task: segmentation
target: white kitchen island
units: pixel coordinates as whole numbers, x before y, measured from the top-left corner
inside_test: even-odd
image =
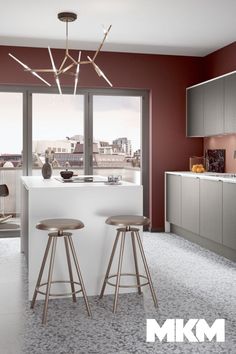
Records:
[[[97,182],[73,183],[64,183],[53,177],[47,181],[40,177],[29,176],[21,178],[22,184],[22,201],[21,220],[22,224],[21,239],[21,250],[25,253],[28,266],[29,288],[29,299],[31,299],[42,260],[48,237],[47,231],[42,231],[35,228],[36,224],[42,219],[57,218],[72,218],[81,220],[85,226],[82,230],[73,230],[73,239],[79,260],[86,289],[88,295],[99,295],[116,233],[116,228],[105,224],[106,218],[112,215],[126,214],[143,215],[143,191],[142,186],[122,181],[121,185],[106,185],[99,176],[95,177],[101,180]],[[63,238],[58,240],[53,276],[54,280],[68,280],[68,271]],[[134,272],[134,264],[130,239],[128,236],[125,247],[123,272]],[[67,284],[54,284],[56,291],[68,291]],[[111,269],[111,274],[117,271],[117,256],[113,262],[116,266]],[[106,286],[106,293],[114,293],[114,287]],[[129,292],[134,290],[123,288],[119,292]],[[47,272],[45,272],[42,282],[46,281]]]

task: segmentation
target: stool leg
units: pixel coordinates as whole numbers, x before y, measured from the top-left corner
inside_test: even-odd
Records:
[[[138,265],[137,256],[135,241],[134,232],[131,232],[131,236],[133,251],[134,257],[135,269],[137,282],[138,292],[139,294],[143,293],[141,291],[140,281]]]
[[[66,254],[68,266],[69,275],[71,286],[72,296],[73,302],[76,302],[75,288],[73,280],[73,276],[71,264],[69,249],[68,243],[67,236],[64,236],[64,239]]]
[[[142,258],[144,265],[145,269],[149,284],[150,289],[154,303],[154,306],[157,307],[158,307],[158,304],[156,296],[150,274],[146,259],[142,244],[142,242],[138,231],[135,231],[135,235],[136,234],[139,247]]]
[[[52,279],[53,270],[54,264],[56,247],[57,241],[57,237],[53,237],[53,242],[51,254],[49,267],[47,285],[46,290],[45,301],[44,306],[42,323],[46,325],[47,317],[48,302],[49,298],[51,285]]]
[[[72,238],[70,237],[72,236],[68,236],[68,238],[69,242],[73,257],[77,272],[79,280],[81,287],[81,288],[87,311],[89,316],[91,316],[91,312],[89,304],[87,297],[86,291],[84,285],[81,272],[80,269],[78,259],[75,250]]]
[[[35,288],[33,297],[31,303],[31,308],[34,308],[35,303],[38,292],[38,288],[40,285],[44,269],[48,255],[49,250],[51,245],[52,238],[50,237],[49,236],[48,240],[44,255],[40,270],[37,281],[36,286]]]
[[[117,245],[120,233],[120,231],[118,231],[116,237],[113,247],[112,251],[108,265],[108,266],[104,280],[101,292],[99,298],[101,299],[103,297],[106,285],[106,284],[110,271],[113,260]]]
[[[126,232],[122,232],[121,241],[120,251],[119,258],[118,266],[117,277],[116,285],[115,290],[115,294],[113,306],[113,313],[116,313],[118,297],[120,282],[121,273],[123,258],[124,249],[125,239]]]

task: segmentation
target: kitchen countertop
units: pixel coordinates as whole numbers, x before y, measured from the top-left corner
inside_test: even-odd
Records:
[[[224,173],[210,172],[200,173],[196,173],[189,171],[166,171],[167,175],[168,174],[180,175],[186,177],[191,177],[195,178],[212,180],[225,182],[232,183],[236,183],[236,174],[232,173]]]
[[[105,187],[112,188],[117,187],[115,188],[120,188],[128,186],[130,187],[134,186],[138,186],[136,184],[124,181],[121,181],[121,183],[116,185],[110,185],[106,184],[107,179],[106,177],[98,176],[99,175],[91,176],[86,176],[82,175],[77,177],[78,178],[88,177],[92,177],[96,178],[97,182],[81,182],[77,183],[69,182],[62,183],[63,181],[60,176],[54,176],[49,179],[45,179],[44,180],[42,176],[25,176],[21,177],[21,179],[23,183],[27,190],[33,189],[36,188],[58,188],[62,189],[67,188],[80,188],[89,187],[93,188],[98,187],[104,188]],[[58,180],[61,179],[61,181]]]

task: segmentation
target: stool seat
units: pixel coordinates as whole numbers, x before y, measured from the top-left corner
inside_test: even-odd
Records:
[[[149,225],[150,221],[147,217],[143,216],[133,215],[117,215],[115,216],[110,216],[105,222],[110,225],[121,226],[127,227],[128,226],[142,226]]]
[[[7,197],[9,195],[9,191],[7,185],[5,184],[1,184],[0,187],[0,197]]]
[[[84,225],[80,220],[72,219],[54,218],[56,219],[49,219],[41,220],[36,226],[36,228],[42,230],[46,230],[54,232],[64,231],[65,230],[69,230],[80,229],[84,227]]]

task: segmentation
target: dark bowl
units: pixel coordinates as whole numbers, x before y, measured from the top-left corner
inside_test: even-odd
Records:
[[[70,179],[73,175],[73,171],[61,171],[60,174],[63,179]]]

